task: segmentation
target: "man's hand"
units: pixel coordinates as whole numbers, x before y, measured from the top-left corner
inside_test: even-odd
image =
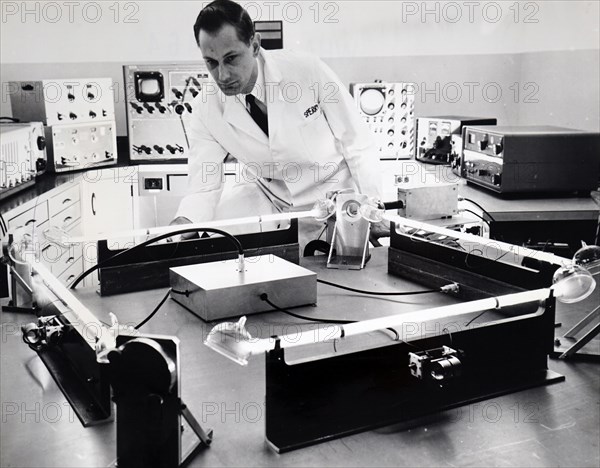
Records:
[[[372,223],[370,233],[369,239],[374,247],[381,247],[382,245],[377,239],[390,236],[390,225],[389,221],[384,220],[378,223]]]
[[[191,239],[197,237],[197,233],[191,232],[183,234],[174,236],[166,239],[166,242],[178,242],[184,240]],[[174,226],[188,224],[192,224],[192,221],[187,218],[181,216],[172,220],[169,224],[169,226]]]

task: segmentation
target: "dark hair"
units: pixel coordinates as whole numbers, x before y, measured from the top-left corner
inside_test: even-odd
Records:
[[[247,11],[238,4],[230,0],[215,0],[201,10],[194,25],[194,34],[196,42],[199,46],[199,34],[201,29],[211,34],[217,33],[225,24],[231,24],[236,30],[238,39],[249,45],[255,33],[254,25]]]

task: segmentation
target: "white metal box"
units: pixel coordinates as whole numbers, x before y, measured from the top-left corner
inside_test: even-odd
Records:
[[[398,200],[404,202],[404,207],[398,210],[399,215],[410,219],[427,220],[444,218],[453,216],[458,214],[458,184],[454,183],[439,183],[427,185],[423,184],[405,183],[398,186]]]
[[[47,162],[46,157],[46,144],[43,125],[39,122],[29,123],[12,123],[0,125],[0,199],[35,183],[35,176],[45,172]]]
[[[9,83],[9,91],[13,116],[22,121],[39,121],[49,126],[58,124],[109,121],[115,121],[113,83],[111,78],[74,78],[72,79],[60,79],[33,81],[14,81]]]
[[[360,113],[372,133],[378,149],[380,159],[412,159],[415,149],[415,117],[414,113],[415,87],[414,83],[350,83],[350,89]]]
[[[117,164],[116,126],[114,121],[103,122],[57,125],[45,127],[48,146],[49,170],[55,172],[64,172],[97,167],[109,166]]]

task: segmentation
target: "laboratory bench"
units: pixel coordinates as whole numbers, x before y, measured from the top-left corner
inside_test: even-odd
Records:
[[[265,356],[254,356],[245,368],[214,352],[202,343],[214,324],[203,322],[170,298],[140,332],[176,336],[180,341],[182,399],[202,426],[214,430],[213,444],[191,460],[191,466],[598,466],[600,459],[600,374],[596,363],[549,359],[549,368],[565,376],[565,381],[496,397],[411,421],[375,429],[282,454],[275,453],[265,443]],[[34,317],[22,314],[2,313],[1,364],[2,428],[0,465],[4,466],[53,467],[105,467],[114,465],[116,454],[116,423],[110,423],[84,428],[38,357],[21,339],[20,325],[32,321]],[[439,293],[397,298],[369,297],[319,284],[317,305],[297,308],[293,312],[312,317],[362,320],[454,303],[458,299]],[[319,278],[363,289],[378,290],[420,290],[423,286],[387,274],[387,248],[371,249],[372,257],[365,269],[358,271],[327,269],[324,256],[302,258],[301,264],[316,273]],[[121,323],[132,325],[141,322],[164,296],[167,288],[102,298],[90,287],[75,290],[76,297],[102,321],[109,322],[109,312],[116,314]],[[315,326],[278,312],[269,312],[250,316],[246,325],[253,336],[267,337],[301,330],[315,330]],[[573,324],[600,300],[600,293],[597,289],[585,302],[573,305],[557,304],[557,320],[564,328]],[[390,334],[370,333],[358,346],[383,346],[389,343]],[[345,353],[343,342],[323,344],[322,353]],[[511,337],[506,336],[506,347],[516,346]]]

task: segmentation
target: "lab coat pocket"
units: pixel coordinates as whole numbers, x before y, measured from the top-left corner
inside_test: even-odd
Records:
[[[306,153],[307,160],[311,163],[316,162],[323,164],[329,162],[335,162],[339,161],[339,152],[338,154],[336,139],[323,113],[319,112],[316,117],[312,118],[301,127],[300,130]]]

